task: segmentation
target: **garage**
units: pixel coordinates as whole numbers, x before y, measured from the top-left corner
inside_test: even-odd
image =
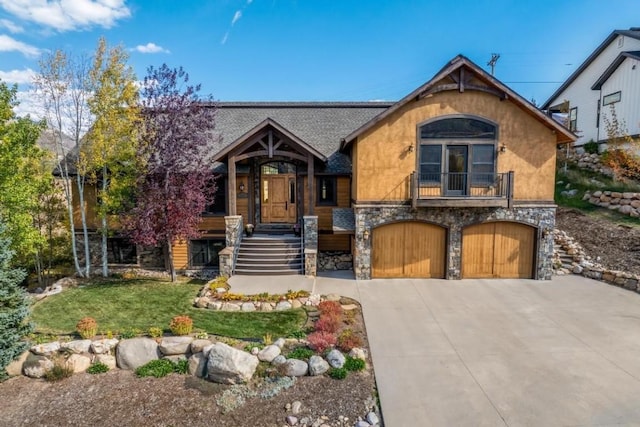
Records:
[[[462,248],[462,278],[533,278],[533,273],[535,241],[535,228],[527,225],[511,222],[492,222],[469,226],[463,229]]]
[[[443,278],[445,274],[446,229],[439,226],[422,222],[411,221],[388,224],[375,228],[372,233],[372,278]]]

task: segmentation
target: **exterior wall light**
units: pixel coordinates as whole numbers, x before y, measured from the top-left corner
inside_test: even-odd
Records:
[[[368,230],[365,230],[362,234],[363,240],[368,241],[370,236],[370,234]]]
[[[501,145],[499,148],[499,152],[501,153],[505,153],[507,150],[507,149],[505,145]]]
[[[240,193],[241,192],[243,193],[245,191],[245,187],[244,182],[241,182],[239,186]]]

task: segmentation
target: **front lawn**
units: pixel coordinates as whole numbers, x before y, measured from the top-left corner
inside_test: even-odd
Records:
[[[108,330],[115,334],[121,331],[135,328],[145,332],[151,327],[159,327],[167,331],[171,318],[177,315],[188,315],[194,320],[194,328],[200,329],[212,334],[238,338],[261,338],[268,333],[275,337],[286,336],[302,328],[306,320],[306,313],[303,309],[261,313],[225,312],[197,309],[191,305],[202,283],[172,283],[163,281],[135,279],[103,282],[99,281],[80,287],[66,290],[60,294],[48,297],[32,306],[32,319],[38,333],[69,334],[74,332],[76,323],[83,317],[90,316],[97,320],[99,333],[106,334]]]

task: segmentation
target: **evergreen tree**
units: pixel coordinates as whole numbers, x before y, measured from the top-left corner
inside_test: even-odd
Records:
[[[0,379],[4,379],[6,375],[5,368],[29,346],[23,339],[32,331],[32,325],[26,321],[29,314],[29,305],[25,292],[20,286],[26,275],[24,271],[12,267],[11,262],[14,253],[10,250],[10,240],[6,235],[6,227],[0,221]]]

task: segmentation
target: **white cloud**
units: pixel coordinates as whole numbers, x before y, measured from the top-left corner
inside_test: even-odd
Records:
[[[222,46],[223,45],[226,44],[227,41],[229,36],[229,31],[227,31],[224,35],[221,41]]]
[[[36,73],[32,69],[28,68],[23,70],[0,71],[0,79],[6,83],[27,84],[31,83]]]
[[[18,91],[16,95],[19,105],[14,110],[17,116],[22,117],[29,115],[35,120],[39,120],[45,118],[45,113],[40,98],[34,90],[27,91]]]
[[[170,51],[162,47],[150,42],[145,45],[139,45],[132,49],[133,50],[142,53],[170,53]]]
[[[109,28],[113,27],[118,20],[131,16],[131,12],[125,4],[125,0],[0,0],[0,7],[10,13],[19,18],[61,31],[78,30],[98,26]]]
[[[24,28],[7,19],[0,19],[0,27],[7,29],[10,32],[15,34],[24,32]]]
[[[234,25],[242,16],[242,12],[241,10],[237,10],[234,15],[232,20],[231,25]]]
[[[41,50],[35,47],[16,40],[9,36],[0,34],[0,52],[5,52],[16,51],[21,53],[26,56],[33,57],[40,56]]]

